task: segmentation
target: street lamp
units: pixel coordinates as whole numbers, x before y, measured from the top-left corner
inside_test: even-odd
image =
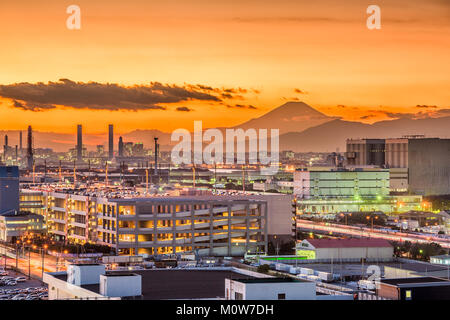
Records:
[[[28,247],[28,278],[31,279],[31,248],[34,249],[36,249],[36,245],[32,245],[34,246],[29,247],[31,246]]]
[[[374,219],[378,219],[378,216],[374,215],[376,216],[367,216],[366,219],[369,220],[370,218],[371,222],[371,232],[373,232],[374,224],[373,226],[374,220]]]
[[[41,250],[42,250],[42,279],[43,281],[44,269],[44,262],[45,252],[48,247],[49,246],[45,244]]]
[[[20,242],[18,239],[16,242],[16,250],[15,254],[16,258],[16,270],[18,270],[18,246]]]

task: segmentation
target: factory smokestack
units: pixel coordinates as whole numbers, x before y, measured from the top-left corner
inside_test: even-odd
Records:
[[[158,139],[156,136],[154,139],[154,143],[155,159],[155,164],[154,175],[156,176],[158,173],[158,153],[159,145],[157,141],[158,141]]]
[[[109,142],[109,154],[108,156],[109,160],[112,160],[114,155],[114,129],[112,124],[110,124],[109,127],[109,132],[108,136]]]
[[[27,146],[27,165],[29,170],[32,170],[33,168],[33,161],[34,163],[33,154],[33,144],[32,127],[30,126],[28,127]]]
[[[23,149],[22,138],[22,131],[20,131],[19,142],[19,148],[21,154]]]
[[[3,152],[4,160],[6,161],[8,150],[8,135],[5,135],[4,138],[4,154]]]
[[[76,147],[77,153],[77,159],[78,161],[82,161],[82,151],[83,147],[82,140],[82,125],[77,125],[77,149]]]
[[[119,157],[123,157],[123,149],[124,145],[123,142],[123,138],[121,137],[119,138],[118,149],[118,153]]]

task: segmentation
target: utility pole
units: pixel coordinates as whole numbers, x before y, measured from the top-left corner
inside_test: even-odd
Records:
[[[60,182],[64,182],[62,180],[62,173],[61,169],[62,171],[61,166],[61,159],[59,162],[59,174]]]
[[[89,158],[88,163],[88,186],[90,185],[91,175],[91,161]]]
[[[169,158],[168,171],[168,178],[167,183],[170,183],[171,166],[171,161]]]
[[[108,185],[108,162],[105,162],[105,181],[107,187]]]
[[[16,270],[18,270],[18,253],[19,255],[18,250],[18,242],[16,242]]]
[[[214,191],[216,194],[217,188],[217,174],[216,176],[217,171],[216,173],[217,167],[216,162],[214,162]]]
[[[148,193],[148,187],[149,179],[148,168],[145,169],[146,175],[146,193]]]
[[[33,185],[35,182],[35,164],[33,160],[32,175],[33,181]]]
[[[73,168],[73,175],[74,187],[75,189],[76,181],[76,162],[74,159]]]
[[[28,250],[29,248],[28,253],[28,278],[31,279],[31,249],[29,246]]]
[[[44,270],[44,266],[45,266],[44,262],[45,256],[45,250],[47,249],[47,245],[44,245],[42,249],[41,247],[42,253],[42,279],[43,281]]]
[[[245,165],[243,165],[242,168],[242,175],[243,173],[242,180],[243,192],[245,192]]]

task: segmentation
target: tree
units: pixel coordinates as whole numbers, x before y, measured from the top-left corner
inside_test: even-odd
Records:
[[[269,265],[265,264],[261,265],[259,265],[257,269],[257,272],[267,274],[270,268]]]

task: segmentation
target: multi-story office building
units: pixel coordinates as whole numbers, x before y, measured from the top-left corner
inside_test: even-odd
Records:
[[[44,214],[47,224],[48,232],[60,239],[76,243],[93,243],[110,246],[119,254],[159,254],[187,252],[195,252],[201,255],[240,256],[249,251],[267,252],[267,202],[262,200],[226,199],[212,196],[208,198],[184,197],[148,198],[124,198],[120,199],[97,196],[80,195],[73,193],[42,191],[42,197],[46,207]]]
[[[40,233],[45,232],[45,226],[43,222],[43,216],[26,212],[11,212],[0,216],[0,241],[10,242],[14,243],[17,239],[27,233]]]
[[[11,211],[19,211],[19,168],[16,166],[0,166],[0,215]]]
[[[21,189],[19,194],[20,204],[20,211],[24,211],[43,216],[45,213],[46,206],[45,205],[45,199],[42,191],[29,189]]]

